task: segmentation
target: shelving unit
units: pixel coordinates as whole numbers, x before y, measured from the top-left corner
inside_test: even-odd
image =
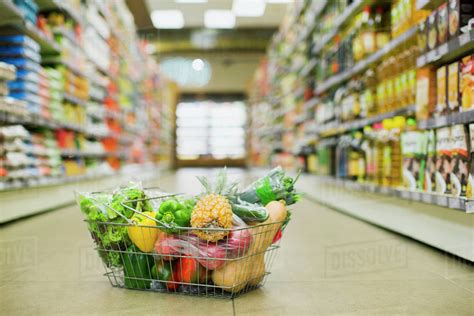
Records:
[[[474,257],[472,247],[472,236],[467,233],[465,226],[456,225],[461,219],[472,224],[469,216],[474,212],[474,200],[441,193],[429,193],[418,181],[415,185],[418,189],[403,188],[402,176],[400,171],[400,181],[390,185],[388,172],[376,181],[381,185],[372,185],[365,172],[361,177],[367,177],[354,182],[355,175],[348,175],[348,168],[355,168],[355,158],[370,154],[362,146],[376,146],[378,151],[393,154],[388,149],[388,140],[401,145],[401,134],[409,131],[424,133],[442,127],[474,123],[474,110],[434,116],[428,120],[420,119],[420,105],[416,103],[416,75],[419,69],[427,67],[433,68],[457,61],[463,56],[474,53],[474,30],[454,37],[430,51],[419,53],[419,22],[439,7],[433,1],[421,0],[414,2],[420,12],[390,31],[388,43],[343,64],[342,57],[353,53],[352,48],[344,50],[345,44],[351,44],[357,34],[352,29],[357,28],[356,17],[362,19],[363,12],[373,12],[380,4],[384,13],[389,5],[385,2],[359,0],[337,6],[328,2],[321,4],[320,18],[311,20],[310,16],[315,12],[316,4],[312,1],[303,1],[302,10],[287,19],[294,24],[288,24],[277,34],[269,47],[266,60],[257,72],[250,92],[252,108],[252,121],[250,135],[253,166],[260,167],[278,164],[290,169],[306,169],[308,173],[300,185],[310,198],[368,221],[419,240],[472,261]],[[367,89],[372,89],[372,98],[378,97],[379,82],[399,79],[406,83],[404,93],[399,92],[392,103],[383,103],[368,110],[342,115],[343,97],[354,95],[351,106],[365,102],[361,97]],[[412,165],[404,167],[406,155],[400,148],[398,160],[377,157],[377,164],[399,163],[400,168],[412,168]],[[449,242],[439,242],[435,233],[441,227],[450,231]],[[345,169],[339,165],[339,159],[348,159],[353,158],[351,167],[346,160]],[[364,201],[364,199],[390,200],[390,205],[383,203],[379,206],[376,201]],[[442,219],[433,221],[428,213],[430,209]],[[414,226],[435,224],[419,232]],[[465,248],[457,250],[451,242],[459,242]],[[355,202],[366,203],[367,207],[351,207]],[[398,66],[399,56],[411,56]],[[365,157],[358,160],[357,166],[366,166]],[[394,201],[403,201],[403,207],[392,205]],[[327,66],[331,61],[338,66],[333,68]],[[321,169],[309,169],[310,163]],[[384,206],[393,213],[385,214]],[[321,168],[320,161],[326,163]]]
[[[366,69],[370,66],[378,62],[385,56],[413,37],[416,33],[417,29],[418,28],[414,27],[407,31],[403,34],[391,41],[381,49],[376,52],[368,57],[362,60],[355,64],[352,68],[348,70],[338,74],[332,77],[326,81],[316,86],[315,93],[319,95],[325,92],[331,88],[342,83],[350,78]]]
[[[53,101],[38,105],[48,110],[33,112],[28,108],[15,108],[2,101],[0,108],[0,126],[21,125],[30,133],[37,135],[48,135],[48,139],[57,141],[55,149],[61,165],[60,174],[30,173],[0,178],[0,194],[2,198],[21,191],[47,191],[56,192],[81,186],[92,182],[106,184],[125,179],[121,174],[130,165],[135,165],[134,174],[141,175],[142,169],[151,174],[150,169],[164,165],[169,166],[173,141],[173,117],[168,113],[173,111],[176,100],[176,89],[160,77],[156,61],[145,53],[146,42],[138,39],[133,21],[127,18],[130,13],[123,2],[89,3],[52,0],[38,0],[38,13],[46,24],[40,29],[10,0],[0,1],[0,34],[11,35],[23,34],[39,44],[41,57],[41,70],[49,88],[52,74],[48,71],[53,68],[55,79],[62,85],[54,87],[55,104],[60,101],[60,112],[55,108],[54,116],[50,107]],[[7,215],[0,213],[0,223],[9,220],[57,206],[67,200],[72,202],[73,196],[69,192],[54,203],[39,203],[36,209],[18,211]],[[64,15],[61,19],[49,19],[51,14]],[[66,163],[76,163],[76,169],[67,169]],[[60,145],[60,137],[74,138],[73,142],[64,139]]]
[[[420,195],[420,199],[427,199],[419,202],[417,194],[412,200],[413,192],[395,192],[391,195],[389,189],[373,194],[370,187],[359,190],[361,186],[357,184],[310,175],[302,175],[297,186],[305,193],[306,198],[341,212],[424,243],[474,263],[474,251],[472,243],[472,232],[474,228],[474,224],[471,206],[472,202],[467,203],[459,199],[448,200],[447,204],[452,203],[453,209],[447,209],[445,205],[447,198],[441,196],[439,202],[436,196]],[[430,200],[429,206],[425,203]],[[462,206],[457,202],[466,204]]]
[[[468,53],[474,49],[474,30],[471,30],[470,32],[462,34],[454,38],[434,49],[421,55],[417,60],[417,67],[420,68],[429,64],[440,65],[448,62]]]
[[[316,176],[318,178],[317,182],[323,182],[327,184],[352,191],[358,191],[379,194],[396,198],[400,198],[405,200],[424,203],[448,208],[466,213],[474,213],[474,200],[469,200],[464,197],[454,197],[441,194],[424,192],[422,191],[412,191],[402,188],[395,188],[364,183],[349,180],[345,180],[332,177]]]
[[[338,16],[331,31],[323,36],[320,40],[318,40],[312,51],[313,54],[317,54],[328,44],[330,40],[334,38],[334,37],[345,24],[345,23],[361,10],[364,4],[368,2],[365,0],[354,0],[342,13],[342,14]]]
[[[22,12],[17,8],[11,0],[5,0],[0,2],[0,27],[7,26],[11,28],[9,32],[20,32],[30,37],[37,42],[40,46],[43,53],[59,53],[59,46],[55,43],[53,39],[47,37],[42,33],[30,22],[25,19]]]

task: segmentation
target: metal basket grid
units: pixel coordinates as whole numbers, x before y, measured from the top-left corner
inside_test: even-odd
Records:
[[[281,227],[288,222],[274,222],[229,229],[184,227],[171,234],[163,233],[171,228],[167,225],[135,209],[134,212],[156,221],[156,226],[138,225],[125,217],[126,223],[103,222],[86,220],[97,250],[104,264],[105,274],[113,287],[186,295],[225,298],[233,298],[263,286],[270,272],[281,238]],[[153,235],[160,235],[152,252],[143,252],[137,249],[129,239],[104,244],[93,232],[92,225],[101,232],[109,231],[113,235],[118,229],[139,229],[144,242]],[[223,232],[228,236],[216,243],[201,240],[196,236],[195,231],[212,232]],[[175,195],[162,195],[151,198],[141,199],[140,201],[148,200],[157,202]],[[109,259],[111,254],[119,257],[120,264],[113,265]],[[159,271],[164,269],[171,271],[166,279]],[[219,282],[214,282],[217,273]],[[122,207],[131,208],[121,202]],[[140,200],[129,200],[125,202],[135,202]],[[110,206],[102,205],[113,210]]]

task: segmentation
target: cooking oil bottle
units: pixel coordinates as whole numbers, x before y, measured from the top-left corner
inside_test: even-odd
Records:
[[[374,183],[378,185],[382,185],[383,173],[383,159],[384,139],[385,129],[384,131],[382,123],[376,123],[373,125],[374,145],[374,173],[375,171],[374,178]]]
[[[387,134],[385,139],[383,153],[383,176],[382,185],[386,186],[397,187],[401,185],[402,181],[402,159],[400,137],[401,133],[405,126],[406,121],[404,116],[397,116],[392,119],[387,119],[383,121],[383,127]]]
[[[393,127],[393,119],[385,119],[382,123],[381,137],[382,147],[382,179],[381,184],[384,186],[390,186],[391,182],[392,166],[392,146],[390,141],[390,137],[391,131]]]

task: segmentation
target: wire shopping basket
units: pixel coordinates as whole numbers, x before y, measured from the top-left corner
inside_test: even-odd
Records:
[[[269,274],[279,244],[283,222],[276,222],[247,225],[238,217],[234,215],[232,229],[215,228],[173,227],[155,218],[152,213],[143,210],[143,205],[148,204],[152,209],[156,209],[164,199],[175,197],[177,195],[163,194],[154,197],[129,200],[125,199],[115,204],[100,202],[100,193],[89,194],[89,199],[94,201],[94,206],[107,213],[116,214],[117,221],[86,220],[97,250],[104,264],[105,272],[112,286],[122,288],[200,296],[228,298],[232,298],[262,286]],[[198,237],[200,233],[221,233],[227,237],[217,242],[206,241]],[[138,223],[123,214],[124,209],[133,213],[135,217],[139,217],[144,220]]]

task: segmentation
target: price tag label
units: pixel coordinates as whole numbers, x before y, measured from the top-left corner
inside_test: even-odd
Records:
[[[453,198],[449,198],[448,203],[449,207],[455,209],[462,209],[462,202],[461,198],[451,197]]]
[[[427,62],[431,62],[435,60],[436,58],[436,50],[431,50],[433,51],[428,52],[427,57]]]
[[[426,63],[426,55],[423,55],[418,58],[417,59],[417,66],[418,68],[423,67]]]
[[[436,117],[434,120],[434,125],[436,125],[432,127],[441,127],[447,125],[448,121],[447,117],[445,116],[439,116],[441,117]]]
[[[406,199],[410,199],[410,192],[405,190],[402,190],[401,193],[401,198]]]
[[[438,55],[440,56],[444,55],[448,53],[448,44],[446,43],[444,44],[440,46],[439,45],[438,51]]]
[[[467,201],[465,204],[465,209],[467,213],[474,213],[474,201]]]
[[[432,196],[431,194],[423,193],[425,194],[421,194],[421,200],[426,203],[430,203],[431,205],[432,201]]]
[[[420,201],[421,197],[419,196],[421,195],[420,192],[412,192],[411,196],[412,200],[416,201]]]
[[[440,206],[448,206],[448,198],[446,196],[438,195],[436,198],[436,204]]]
[[[470,43],[470,34],[468,33],[467,33],[460,35],[458,38],[459,42],[459,46],[463,46],[467,44],[469,41]]]

